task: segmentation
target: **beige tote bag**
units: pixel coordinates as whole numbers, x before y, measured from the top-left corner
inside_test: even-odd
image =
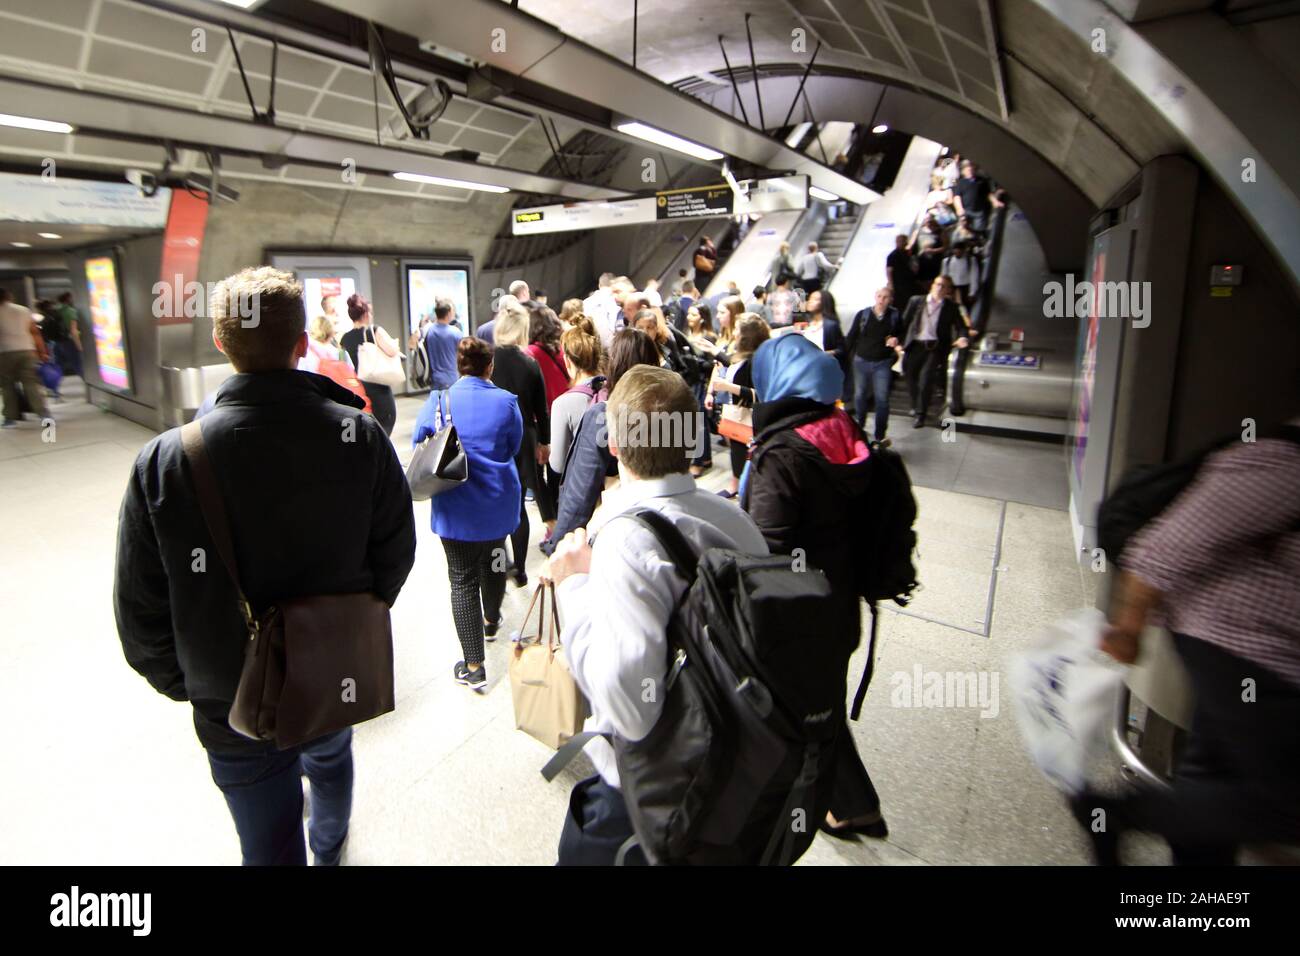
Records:
[[[567,666],[559,640],[558,608],[553,582],[541,581],[537,586],[525,617],[520,640],[515,644],[509,664],[509,670],[516,726],[550,748],[557,749],[580,731],[590,711],[587,702]],[[528,624],[535,606],[539,606],[538,627],[535,637],[528,637]],[[552,610],[549,630],[546,611],[547,596]]]

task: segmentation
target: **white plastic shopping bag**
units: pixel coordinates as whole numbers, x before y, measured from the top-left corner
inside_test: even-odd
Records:
[[[1006,670],[1013,701],[1013,710],[1031,758],[1052,783],[1067,793],[1074,794],[1083,790],[1088,763],[1105,753],[1110,723],[1116,719],[1117,696],[1124,679],[1125,668],[1098,648],[1107,621],[1099,609],[1080,609],[1046,627],[1028,649],[1011,655]]]

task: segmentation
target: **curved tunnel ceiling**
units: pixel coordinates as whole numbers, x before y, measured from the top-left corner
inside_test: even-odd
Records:
[[[963,145],[1025,201],[1050,259],[1058,266],[1082,254],[1062,255],[1036,195],[1068,182],[1094,208],[1110,200],[1153,158],[1170,152],[1196,155],[1255,225],[1300,283],[1300,158],[1287,143],[1294,138],[1296,89],[1259,57],[1206,0],[1179,0],[1162,4],[1166,13],[1179,14],[1149,23],[1130,23],[1099,0],[747,0],[744,4],[702,4],[698,0],[653,0],[643,3],[637,20],[636,67],[728,113],[742,115],[727,72],[719,34],[741,89],[745,112],[757,124],[758,103],[751,84],[744,12],[749,12],[765,118],[769,128],[781,125],[801,69],[821,41],[816,65],[862,76],[858,93],[830,76],[815,76],[808,81],[816,118],[866,121],[876,105],[873,79],[899,88],[890,90],[881,117],[892,126],[955,145]],[[631,4],[574,3],[573,0],[520,0],[520,9],[630,64],[632,57]],[[1231,100],[1232,90],[1215,77],[1225,75],[1248,93],[1255,84],[1254,110]],[[1242,157],[1255,158],[1255,182],[1242,182]],[[1022,164],[1007,139],[1017,141],[1033,159]],[[1093,30],[1102,29],[1106,50],[1093,52]],[[1256,91],[1268,88],[1271,98],[1261,104]]]

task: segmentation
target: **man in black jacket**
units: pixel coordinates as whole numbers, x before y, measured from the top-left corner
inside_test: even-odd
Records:
[[[325,377],[295,370],[307,347],[302,289],[288,273],[261,267],[225,279],[212,294],[213,340],[238,372],[220,387],[213,409],[202,418],[203,440],[225,503],[238,570],[246,594],[256,613],[285,598],[371,591],[391,606],[413,566],[416,540],[410,494],[394,449],[376,420],[360,411],[362,400]],[[245,864],[305,864],[300,775],[305,772],[312,784],[311,845],[317,864],[337,864],[347,832],[353,790],[350,728],[285,751],[235,733],[228,724],[247,639],[235,589],[205,524],[177,428],[148,442],[133,467],[120,512],[114,592],[116,622],[127,661],[163,695],[192,704],[196,732],[209,757],[214,782],[223,791],[235,823]]]
[[[900,347],[903,325],[898,311],[893,305],[893,291],[887,286],[876,291],[874,306],[862,310],[854,316],[845,341],[845,352],[852,357],[857,419],[864,430],[868,407],[873,397],[875,405],[874,438],[879,442],[886,437],[890,408],[890,394],[893,383],[892,367],[897,361],[896,348]]]
[[[903,338],[904,358],[903,370],[911,394],[914,429],[923,427],[933,387],[937,378],[945,373],[949,353],[953,347],[964,348],[969,344],[964,335],[965,324],[958,307],[952,298],[953,288],[950,277],[941,275],[933,279],[928,296],[914,296],[907,305],[903,320],[906,331]]]

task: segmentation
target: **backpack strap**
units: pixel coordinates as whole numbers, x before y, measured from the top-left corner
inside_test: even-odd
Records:
[[[661,512],[652,508],[645,507],[626,512],[622,515],[633,519],[648,529],[668,554],[678,573],[689,583],[695,580],[697,573],[699,558],[690,544],[678,528]]]
[[[871,627],[865,667],[860,683],[855,695],[850,715],[852,720],[858,720],[867,690],[874,672],[875,654],[875,647],[878,630],[878,615],[876,602],[869,602],[868,606],[871,614]]]
[[[541,772],[546,782],[551,782],[585,747],[588,742],[597,737],[605,737],[609,740],[609,735],[591,731],[584,731],[571,737],[565,742],[542,768]]]

